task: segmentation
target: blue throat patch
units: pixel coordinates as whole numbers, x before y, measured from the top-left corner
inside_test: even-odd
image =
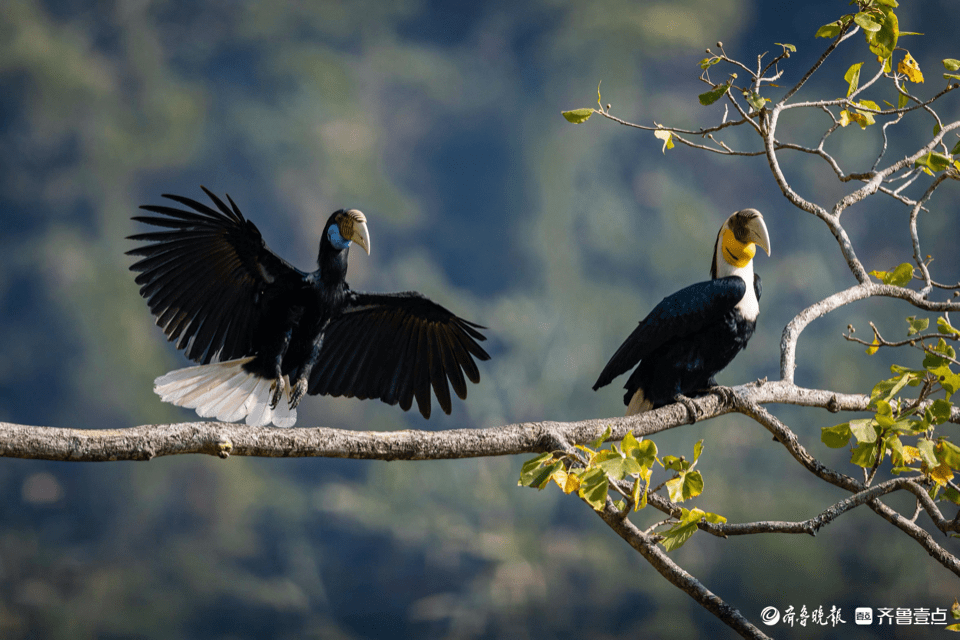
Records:
[[[342,250],[348,248],[353,242],[343,238],[339,230],[339,226],[335,223],[329,227],[327,235],[330,242],[337,250]]]

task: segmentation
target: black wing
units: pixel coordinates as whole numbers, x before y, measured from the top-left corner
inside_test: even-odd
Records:
[[[693,284],[663,299],[638,326],[619,348],[604,368],[592,389],[596,390],[608,384],[615,378],[632,368],[656,349],[670,340],[695,333],[733,308],[743,297],[746,291],[746,285],[743,279],[736,275]]]
[[[163,196],[193,210],[146,204],[140,208],[159,216],[134,216],[134,220],[165,229],[161,231],[132,235],[128,239],[149,243],[126,253],[144,257],[129,268],[140,273],[136,279],[140,291],[167,337],[193,361],[203,364],[216,360],[223,361],[251,355],[251,346],[261,314],[263,298],[278,287],[293,286],[303,281],[303,274],[268,249],[255,225],[245,219],[228,195],[229,208],[214,194],[202,187],[218,210],[185,197],[167,194]]]
[[[474,383],[479,382],[480,374],[474,359],[484,361],[491,358],[478,343],[486,338],[477,330],[483,327],[463,319],[418,293],[373,294],[350,291],[344,313],[332,321],[325,330],[318,362],[311,372],[308,390],[310,394],[353,397],[360,399],[379,399],[391,405],[399,404],[403,410],[410,410],[414,396],[421,414],[428,419],[431,412],[431,385],[443,412],[451,413],[451,398],[447,382],[451,384],[458,397],[465,400],[467,388],[464,376]]]

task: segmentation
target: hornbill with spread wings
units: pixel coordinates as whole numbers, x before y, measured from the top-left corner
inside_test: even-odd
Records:
[[[711,280],[693,284],[665,298],[644,318],[607,363],[594,386],[594,391],[608,384],[615,378],[636,366],[625,385],[624,404],[628,406],[627,415],[633,415],[679,401],[685,403],[693,421],[696,415],[688,398],[701,396],[717,385],[714,376],[729,364],[746,345],[755,330],[761,292],[760,276],[753,272],[753,259],[758,245],[770,255],[770,240],[762,215],[756,209],[744,209],[733,214],[725,221],[718,235],[711,267]]]
[[[345,281],[349,248],[354,242],[370,254],[370,241],[365,215],[355,209],[335,211],[327,221],[320,240],[317,270],[309,273],[298,270],[268,249],[257,227],[243,216],[228,194],[229,205],[202,186],[216,208],[178,195],[163,195],[185,208],[145,204],[140,208],[155,215],[132,218],[164,230],[135,234],[128,239],[147,243],[126,253],[143,258],[131,266],[141,293],[168,339],[199,365],[173,371],[156,379],[154,391],[166,402],[196,410],[199,415],[229,422],[244,419],[248,425],[293,426],[297,407],[305,393],[375,399],[409,410],[414,399],[425,419],[431,414],[431,386],[444,413],[452,412],[448,381],[461,400],[467,396],[466,378],[476,384],[480,377],[476,362],[490,357],[477,342],[485,340],[478,325],[463,319],[417,292],[381,294],[352,291]]]

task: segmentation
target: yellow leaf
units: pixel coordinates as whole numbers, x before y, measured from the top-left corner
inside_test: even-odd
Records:
[[[924,81],[923,75],[916,60],[912,57],[910,53],[906,53],[905,57],[900,62],[898,65],[898,72],[905,74],[909,81],[915,83],[923,83]]]
[[[559,469],[552,477],[552,480],[556,483],[565,494],[569,494],[578,489],[580,485],[580,479],[575,475]]]
[[[905,464],[910,464],[916,462],[920,460],[920,453],[918,448],[911,446],[905,445],[903,448],[903,455]]]
[[[840,116],[839,120],[840,126],[845,127],[853,121],[850,113],[847,109],[840,112]]]
[[[873,355],[878,351],[879,347],[879,342],[877,337],[875,336],[871,346],[866,349],[867,355]]]
[[[942,486],[946,485],[954,476],[953,472],[947,464],[941,464],[940,465],[930,470],[928,474],[933,481]]]

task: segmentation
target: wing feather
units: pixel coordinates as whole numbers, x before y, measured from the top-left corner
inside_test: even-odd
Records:
[[[136,282],[165,335],[192,360],[205,365],[214,359],[227,360],[252,355],[258,324],[263,314],[262,301],[274,287],[299,286],[305,275],[277,256],[266,246],[257,227],[245,219],[228,195],[229,206],[207,189],[202,187],[215,208],[184,196],[165,194],[165,198],[183,206],[145,205],[140,208],[153,215],[137,215],[133,220],[161,229],[132,235],[129,239],[143,243],[126,253],[141,258],[129,268],[137,273]]]
[[[465,398],[467,393],[466,378],[476,383],[480,376],[475,360],[485,361],[490,357],[479,343],[485,340],[480,326],[460,318],[438,304],[415,292],[392,294],[369,294],[350,291],[345,310],[326,327],[317,366],[310,375],[309,393],[379,399],[389,404],[397,404],[409,411],[415,399],[420,413],[427,419],[431,413],[431,398],[434,394],[442,410],[449,414],[452,409],[449,381],[458,397]]]

